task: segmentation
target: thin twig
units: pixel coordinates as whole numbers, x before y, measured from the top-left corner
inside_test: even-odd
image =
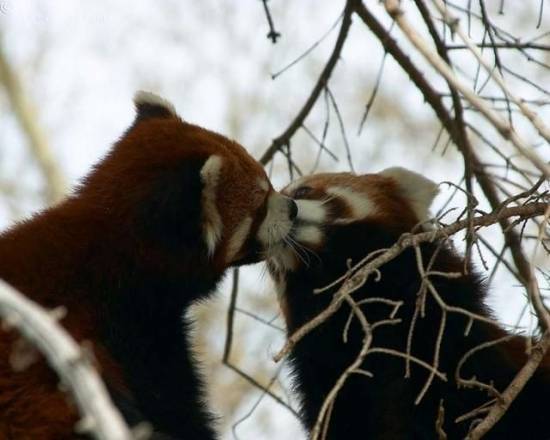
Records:
[[[267,3],[268,0],[262,0],[266,17],[268,21],[269,29],[269,31],[267,35],[267,38],[272,40],[273,44],[276,44],[277,40],[281,35],[280,33],[276,31],[273,22],[271,14],[268,6]]]
[[[316,102],[320,94],[326,86],[339,58],[351,24],[352,7],[356,0],[347,0],[341,27],[332,53],[309,97],[300,111],[286,130],[279,136],[275,138],[269,148],[265,151],[260,160],[260,163],[267,164],[278,150],[285,145],[287,145],[294,134],[302,125]]]
[[[431,49],[422,36],[416,31],[414,27],[405,17],[398,0],[386,0],[385,5],[389,15],[394,19],[400,28],[410,41],[431,65],[468,100],[471,104],[477,108],[505,139],[510,140],[516,148],[536,166],[545,176],[550,177],[550,167],[504,119],[499,114],[494,112],[481,98],[458,78],[443,59]],[[542,131],[546,136],[546,130]],[[550,139],[550,133],[548,133],[548,139]]]
[[[407,233],[400,237],[394,245],[356,271],[353,275],[346,277],[338,291],[334,295],[333,300],[324,310],[294,332],[288,339],[284,346],[274,357],[275,362],[279,361],[308,333],[324,322],[338,310],[347,295],[361,287],[372,273],[380,267],[398,256],[406,249],[424,242],[432,242],[439,239],[448,237],[469,226],[470,222],[466,219],[436,230],[414,234]],[[514,216],[521,216],[527,218],[545,214],[548,204],[535,202],[522,206],[504,208],[485,215],[477,216],[472,219],[471,224],[476,227],[494,225],[501,218],[508,218]],[[453,312],[465,311],[462,309],[447,306],[445,310]],[[488,318],[478,317],[483,320],[494,322]]]
[[[471,52],[491,77],[499,86],[503,92],[521,111],[524,115],[533,125],[544,139],[550,143],[550,130],[538,115],[529,108],[523,101],[513,94],[504,81],[499,69],[495,70],[486,62],[479,50],[462,29],[457,18],[451,15],[441,0],[432,0],[446,22],[468,47]],[[491,115],[490,109],[485,104],[481,98],[474,95],[470,96],[463,90],[458,87],[459,81],[457,78],[454,83],[469,101],[485,115],[505,138],[509,138],[520,151],[533,162],[535,166],[545,173],[546,177],[550,177],[550,167],[539,157],[532,150],[523,140],[515,136],[513,128],[510,126],[497,115]],[[447,76],[441,69],[440,73]],[[491,34],[490,26],[488,30],[490,36]],[[474,96],[476,102],[471,101]],[[434,61],[429,61],[435,66]]]
[[[233,271],[233,281],[232,288],[230,296],[230,301],[228,309],[227,319],[226,334],[226,338],[224,346],[223,363],[227,364],[230,356],[232,345],[233,337],[234,319],[239,283],[239,269],[235,268]]]

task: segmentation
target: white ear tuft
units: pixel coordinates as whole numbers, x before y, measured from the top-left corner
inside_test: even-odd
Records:
[[[391,167],[380,172],[380,174],[393,179],[396,181],[402,193],[411,204],[411,206],[417,215],[420,221],[425,221],[431,218],[430,211],[430,206],[439,191],[438,184],[420,174],[401,167]]]
[[[209,255],[213,255],[216,249],[218,243],[221,238],[223,229],[223,224],[218,210],[216,201],[217,189],[223,161],[221,157],[217,155],[212,155],[205,162],[200,172],[201,179],[204,185],[202,192],[202,219],[203,235],[205,240]]]
[[[134,96],[134,102],[139,118],[170,116],[177,116],[175,108],[169,101],[151,92],[140,90]]]

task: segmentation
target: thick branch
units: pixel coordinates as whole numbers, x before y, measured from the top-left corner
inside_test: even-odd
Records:
[[[430,49],[424,40],[413,27],[405,18],[403,12],[400,8],[398,0],[385,0],[386,9],[409,40],[431,65],[456,89],[490,122],[505,139],[510,140],[520,153],[526,157],[548,178],[550,178],[550,167],[504,119],[490,108],[481,98],[458,78],[443,59],[436,53]]]
[[[3,50],[1,38],[0,41],[0,80],[4,85],[12,108],[28,140],[29,146],[38,164],[46,182],[47,191],[46,195],[48,203],[52,204],[62,199],[65,193],[66,186],[63,175],[56,162],[52,154],[44,133],[38,123],[38,118],[34,109],[26,97],[16,73],[12,70]]]
[[[46,358],[73,395],[82,416],[80,427],[98,440],[129,440],[133,438],[128,428],[112,403],[105,387],[100,377],[93,367],[89,359],[82,351],[77,344],[57,322],[44,310],[0,279],[0,315],[9,326],[17,329],[24,337],[35,345]]]
[[[458,34],[470,51],[484,68],[489,76],[496,82],[507,97],[516,104],[525,117],[529,120],[543,138],[550,143],[550,130],[538,115],[534,112],[518,97],[507,87],[501,74],[498,69],[494,69],[486,62],[477,46],[470,39],[462,29],[457,18],[451,15],[441,0],[433,0],[434,3],[445,21],[454,33]],[[480,102],[484,102],[482,98],[478,98]],[[546,173],[546,177],[550,177],[550,173]],[[490,29],[488,29],[489,35],[492,35]]]
[[[477,180],[493,210],[497,209],[501,203],[496,189],[474,151],[467,137],[461,135],[461,129],[451,117],[444,105],[440,95],[425,78],[421,71],[417,68],[375,17],[362,3],[357,3],[356,12],[381,43],[386,51],[390,54],[407,74],[422,94],[425,100],[432,108],[457,147],[465,157],[469,157],[472,166],[472,170]],[[507,218],[501,217],[498,221],[504,235],[506,243],[511,251],[513,259],[523,283],[528,290],[531,271],[529,263],[523,252],[519,235],[510,225]]]

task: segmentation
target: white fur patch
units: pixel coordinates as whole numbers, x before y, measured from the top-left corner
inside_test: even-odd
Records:
[[[344,201],[348,206],[352,212],[352,220],[362,219],[375,213],[376,211],[374,204],[368,199],[366,195],[358,193],[348,188],[337,186],[327,188],[327,193],[335,196]],[[345,221],[348,219],[339,219]]]
[[[318,223],[322,223],[326,218],[326,214],[327,214],[325,206],[323,206],[323,202],[314,200],[295,200],[298,210],[297,219],[308,222]]]
[[[289,233],[293,223],[290,219],[290,206],[288,198],[277,193],[273,192],[268,198],[267,203],[267,209],[265,217],[258,229],[257,237],[267,250],[282,242],[282,241]]]
[[[217,245],[222,236],[223,228],[222,220],[216,205],[216,196],[218,183],[222,165],[222,158],[217,155],[212,155],[207,160],[200,171],[201,179],[204,184],[202,195],[203,234],[205,240],[209,255],[213,255]]]
[[[304,176],[297,179],[292,182],[284,189],[284,193],[290,195],[298,188],[301,186],[306,179],[307,176]]]
[[[229,241],[226,257],[226,262],[231,262],[240,249],[247,238],[251,228],[252,222],[253,221],[251,217],[246,217],[235,230]]]
[[[262,191],[267,192],[269,189],[269,184],[265,179],[259,178],[257,182],[259,187]]]
[[[175,108],[172,103],[165,99],[151,92],[140,90],[135,93],[133,100],[136,106],[138,106],[141,104],[149,104],[163,107],[171,113],[176,116],[177,114]]]
[[[411,206],[420,221],[426,221],[431,217],[429,208],[439,190],[437,184],[420,174],[401,167],[393,167],[381,171],[380,174],[393,179],[396,181],[402,193],[411,204]]]
[[[294,236],[296,240],[300,243],[317,245],[321,243],[323,239],[323,235],[321,231],[317,226],[308,225],[306,226],[300,226],[297,230]]]

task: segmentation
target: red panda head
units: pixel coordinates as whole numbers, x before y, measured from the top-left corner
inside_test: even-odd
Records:
[[[304,261],[300,254],[300,248],[317,253],[331,251],[324,248],[328,234],[333,234],[340,228],[344,228],[349,225],[368,222],[380,225],[385,229],[400,233],[409,231],[416,225],[429,219],[429,207],[437,192],[437,185],[425,177],[403,168],[393,167],[376,174],[357,175],[349,173],[325,173],[303,177],[290,184],[281,192],[297,201],[298,213],[290,236],[271,253],[268,262],[271,271],[279,274],[297,269]]]
[[[275,245],[289,233],[296,210],[296,204],[287,197],[275,192],[262,166],[250,156],[242,146],[218,134],[188,123],[179,118],[172,104],[157,96],[147,92],[138,92],[134,98],[137,114],[134,122],[108,155],[85,180],[75,198],[89,204],[94,204],[109,214],[111,222],[117,224],[117,230],[139,249],[166,261],[167,255],[184,252],[196,259],[190,263],[202,265],[197,259],[197,252],[214,267],[221,270],[232,265],[260,260],[268,247]],[[118,235],[117,242],[124,238]]]

